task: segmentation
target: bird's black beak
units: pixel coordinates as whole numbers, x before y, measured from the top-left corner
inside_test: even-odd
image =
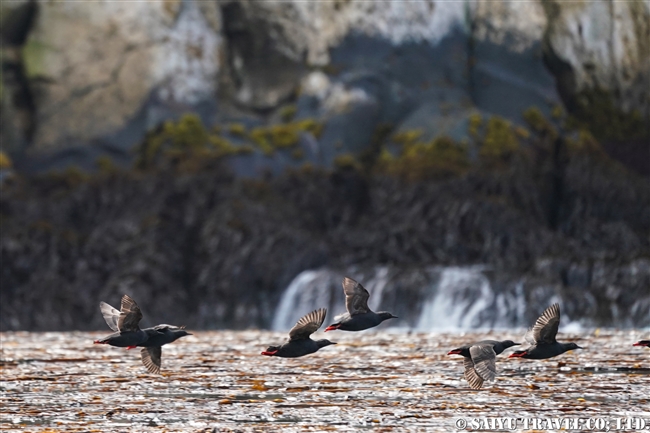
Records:
[[[582,347],[578,346],[575,348],[580,349],[585,349]]]

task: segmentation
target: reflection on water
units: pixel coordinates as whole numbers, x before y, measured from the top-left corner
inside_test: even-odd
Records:
[[[455,431],[453,420],[459,417],[614,417],[637,416],[650,420],[650,349],[630,345],[643,336],[639,331],[599,331],[577,336],[563,334],[563,341],[576,341],[587,350],[570,352],[552,360],[540,361],[506,358],[512,348],[498,358],[498,379],[479,392],[469,389],[462,377],[462,358],[445,354],[463,343],[490,337],[518,340],[524,332],[511,332],[448,334],[375,332],[326,334],[339,345],[327,347],[313,355],[295,359],[264,357],[259,354],[269,343],[284,338],[286,334],[257,331],[237,332],[198,332],[163,348],[163,376],[148,375],[140,361],[139,352],[91,344],[100,333],[2,333],[1,394],[0,430],[5,431],[209,431],[216,426],[216,431],[356,431],[371,428],[387,431]]]

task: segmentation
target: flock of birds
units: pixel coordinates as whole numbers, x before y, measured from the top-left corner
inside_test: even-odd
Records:
[[[120,312],[104,302],[100,302],[100,309],[107,324],[115,333],[93,342],[97,344],[108,344],[112,346],[130,348],[141,347],[142,363],[151,374],[160,374],[162,346],[190,334],[182,327],[164,324],[140,330],[139,324],[142,314],[136,302],[127,295],[122,296]],[[513,352],[508,358],[545,359],[557,356],[571,350],[583,348],[574,343],[560,343],[556,339],[560,321],[560,305],[556,303],[546,309],[525,336],[530,345],[527,349]],[[373,312],[368,306],[369,292],[355,280],[345,277],[342,284],[346,299],[346,312],[334,318],[336,322],[326,327],[325,332],[335,330],[360,331],[374,327],[388,319],[397,318],[387,311]],[[447,355],[460,355],[464,357],[464,376],[472,389],[480,389],[485,381],[493,381],[496,376],[496,356],[508,348],[521,344],[508,340],[502,341],[484,340],[451,350]],[[269,346],[261,355],[294,358],[314,353],[322,348],[336,343],[326,339],[312,340],[310,336],[322,326],[327,312],[324,307],[304,315],[289,332],[289,340],[280,346]],[[632,345],[650,347],[650,340],[641,340]]]

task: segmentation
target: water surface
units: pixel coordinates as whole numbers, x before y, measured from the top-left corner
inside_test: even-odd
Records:
[[[545,362],[507,358],[513,347],[498,357],[498,379],[477,391],[469,389],[462,377],[462,357],[445,355],[448,351],[464,343],[490,337],[520,341],[524,332],[509,331],[464,333],[330,332],[324,336],[339,343],[312,355],[293,360],[260,356],[267,345],[282,342],[287,334],[267,331],[225,332],[199,332],[164,347],[162,376],[149,375],[141,364],[139,351],[92,344],[93,340],[109,333],[2,333],[0,431],[96,431],[106,432],[129,431],[253,431],[415,431],[455,431],[455,419],[489,417],[599,417],[603,418],[638,417],[646,419],[650,428],[650,349],[630,345],[646,335],[636,331],[593,330],[580,335],[562,334],[562,341],[574,341],[588,350],[571,352]]]

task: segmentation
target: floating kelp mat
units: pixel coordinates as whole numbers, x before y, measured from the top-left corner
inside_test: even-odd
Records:
[[[92,344],[95,339],[109,333],[38,333],[14,332],[1,334],[0,371],[0,431],[194,432],[313,431],[455,431],[456,418],[532,417],[599,418],[641,417],[650,421],[650,349],[631,346],[634,341],[649,336],[639,331],[591,330],[579,335],[559,333],[562,341],[573,341],[584,347],[549,360],[534,361],[507,357],[516,347],[497,357],[498,379],[479,390],[471,390],[463,378],[462,357],[446,355],[448,351],[466,343],[488,338],[522,340],[524,330],[456,333],[422,333],[380,330],[357,333],[331,332],[324,336],[339,343],[303,358],[289,359],[261,356],[260,351],[285,339],[287,334],[264,331],[221,331],[197,332],[163,348],[162,375],[149,375],[141,363],[139,351]],[[314,338],[325,338],[320,332]]]

